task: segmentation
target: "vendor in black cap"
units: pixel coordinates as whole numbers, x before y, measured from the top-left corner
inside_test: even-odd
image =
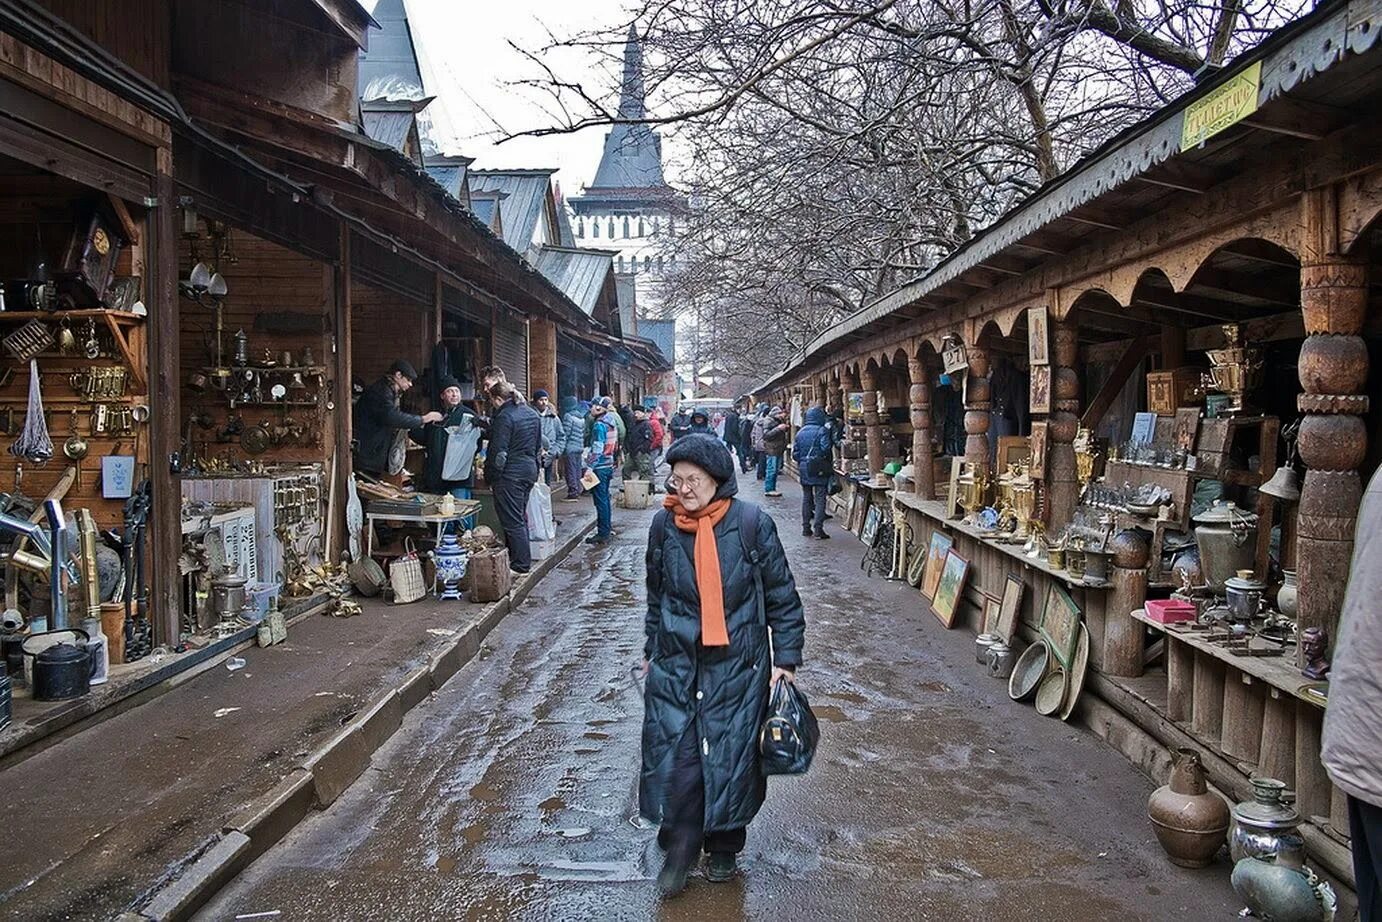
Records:
[[[389,467],[391,449],[401,431],[418,428],[442,420],[443,414],[434,410],[421,416],[402,412],[399,405],[401,395],[412,387],[418,376],[416,370],[405,360],[399,359],[394,362],[387,373],[364,391],[354,407],[353,424],[356,443],[355,462],[356,470],[378,475],[391,473]]]
[[[411,438],[426,449],[426,458],[419,486],[422,491],[439,494],[450,493],[458,499],[471,499],[473,483],[473,464],[464,478],[447,478],[444,473],[445,459],[450,435],[448,428],[460,427],[468,417],[469,426],[482,433],[487,427],[482,420],[462,402],[462,391],[459,383],[453,376],[443,375],[438,381],[443,419],[409,431]]]

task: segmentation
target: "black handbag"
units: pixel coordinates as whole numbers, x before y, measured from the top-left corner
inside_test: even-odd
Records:
[[[803,774],[809,769],[819,741],[819,726],[805,695],[795,684],[780,678],[771,689],[768,715],[761,728],[759,738],[760,768],[763,775],[781,775]]]

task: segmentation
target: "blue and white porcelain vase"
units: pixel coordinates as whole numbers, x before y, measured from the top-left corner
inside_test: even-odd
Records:
[[[460,544],[455,534],[448,533],[442,536],[441,542],[434,551],[436,570],[437,594],[440,599],[460,600],[462,596],[460,584],[466,573],[468,561],[468,552]]]

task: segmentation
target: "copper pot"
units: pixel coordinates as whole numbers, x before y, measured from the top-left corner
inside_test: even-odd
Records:
[[[1173,754],[1173,766],[1167,784],[1153,792],[1148,802],[1148,815],[1158,840],[1172,862],[1183,867],[1198,868],[1210,864],[1224,842],[1230,821],[1229,806],[1223,799],[1208,790],[1205,774],[1198,751],[1182,747]]]

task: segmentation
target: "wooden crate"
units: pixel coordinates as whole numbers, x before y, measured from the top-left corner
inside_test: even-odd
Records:
[[[490,548],[470,556],[466,573],[470,584],[470,602],[490,602],[497,601],[510,593],[512,577],[509,562],[509,555],[506,548]]]

